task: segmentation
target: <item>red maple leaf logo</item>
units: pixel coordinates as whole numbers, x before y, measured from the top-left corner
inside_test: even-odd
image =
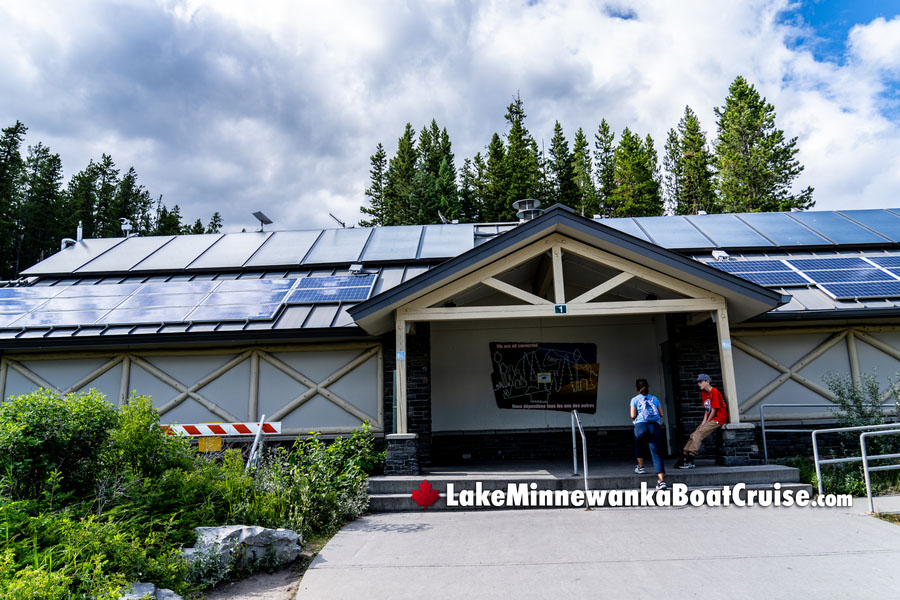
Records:
[[[439,492],[431,486],[427,480],[424,480],[419,487],[411,492],[411,496],[413,500],[425,509],[434,504],[439,499]]]

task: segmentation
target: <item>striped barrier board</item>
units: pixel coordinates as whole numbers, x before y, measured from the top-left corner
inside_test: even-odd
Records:
[[[259,429],[259,423],[222,423],[214,424],[205,424],[165,425],[161,426],[168,435],[208,436],[229,436],[256,435]],[[280,434],[282,430],[282,422],[266,422],[261,426],[264,434]]]

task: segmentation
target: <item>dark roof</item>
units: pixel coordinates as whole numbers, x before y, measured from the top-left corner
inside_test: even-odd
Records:
[[[430,270],[419,277],[408,281],[349,309],[351,318],[370,333],[381,333],[390,329],[392,310],[453,280],[552,233],[557,232],[711,291],[725,297],[736,321],[741,321],[772,309],[783,302],[782,295],[651,243],[622,232],[597,221],[578,216],[566,207],[557,205],[547,210],[540,216]]]
[[[896,315],[900,306],[900,295],[880,298],[836,298],[815,282],[789,286],[769,285],[769,291],[737,277],[696,263],[712,262],[711,249],[727,249],[735,261],[768,258],[778,260],[817,256],[900,256],[900,209],[710,215],[588,220],[558,208],[529,223],[464,224],[171,236],[89,239],[76,244],[23,271],[27,278],[14,283],[16,290],[33,290],[6,297],[0,291],[0,348],[78,344],[93,342],[125,343],[253,337],[265,330],[266,337],[341,336],[366,335],[349,315],[365,318],[394,304],[398,299],[425,289],[453,273],[472,268],[532,237],[552,219],[556,229],[590,244],[598,244],[634,260],[647,262],[660,270],[674,270],[685,279],[752,299],[749,304],[770,306],[778,295],[792,295],[791,301],[756,318],[767,319]],[[262,279],[295,279],[349,275],[353,263],[376,277],[369,301],[351,311],[357,300],[323,301],[281,305],[267,318],[234,318],[233,312],[193,319],[204,311],[187,311],[176,318],[155,320],[157,312],[147,311],[130,323],[110,323],[83,308],[97,290],[80,294],[79,289],[108,285],[123,298],[147,284]],[[42,287],[73,288],[54,302],[59,306],[65,296],[74,300],[64,307],[62,323],[41,323],[39,318],[24,319],[22,298]],[[91,310],[100,311],[112,301],[98,302]],[[452,262],[434,269],[449,258]]]

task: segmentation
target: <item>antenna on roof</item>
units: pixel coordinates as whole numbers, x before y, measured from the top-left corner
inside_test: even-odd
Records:
[[[132,224],[128,220],[127,218],[120,218],[121,228],[124,237],[126,238],[130,237],[131,232],[133,228]]]
[[[331,218],[343,228],[347,227],[345,222],[342,221],[335,216],[331,213],[328,213]]]
[[[443,216],[443,215],[439,210],[437,213],[440,219],[443,224],[448,224],[449,222],[447,218]]]
[[[260,227],[257,232],[264,232],[264,226],[274,222],[266,216],[262,211],[258,211],[253,213],[254,218],[260,221]]]

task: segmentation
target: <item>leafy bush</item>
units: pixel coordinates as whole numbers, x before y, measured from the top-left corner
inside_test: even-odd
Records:
[[[237,523],[295,529],[305,537],[334,531],[345,522],[358,516],[367,507],[366,474],[378,469],[384,455],[374,451],[374,438],[368,427],[327,445],[317,438],[296,442],[290,450],[275,448],[267,452],[256,469],[248,473],[239,450],[229,450],[216,459],[200,455],[185,439],[164,434],[149,398],[134,395],[126,406],[116,408],[95,391],[65,396],[40,391],[13,399],[0,407],[0,599],[33,599],[116,598],[126,582],[149,581],[187,596],[225,578],[243,575],[229,565],[221,567],[187,566],[179,549],[195,543],[194,527]],[[270,567],[264,560],[251,565],[251,569]]]
[[[888,389],[882,390],[875,374],[861,374],[859,384],[854,383],[851,376],[845,373],[830,372],[823,379],[829,390],[834,394],[839,410],[835,413],[839,427],[853,427],[884,424],[890,422],[885,409],[893,401],[894,408],[898,408],[898,387],[896,381],[888,380]],[[823,465],[822,470],[823,488],[829,492],[862,496],[866,494],[864,475],[862,465],[858,463]],[[869,456],[900,452],[900,434],[867,439],[867,452]],[[900,471],[885,471],[870,473],[873,492],[881,493],[900,488]],[[860,456],[861,450],[859,439],[860,432],[840,434],[840,454],[845,457]],[[817,485],[813,463],[809,460],[811,470],[810,483]]]
[[[60,473],[60,489],[65,492],[86,493],[90,491],[103,464],[102,455],[107,446],[110,433],[118,421],[117,409],[95,390],[79,394],[60,395],[46,390],[41,390],[0,403],[0,475],[4,476],[5,492],[15,498],[29,498],[37,496],[43,489],[52,472]]]

